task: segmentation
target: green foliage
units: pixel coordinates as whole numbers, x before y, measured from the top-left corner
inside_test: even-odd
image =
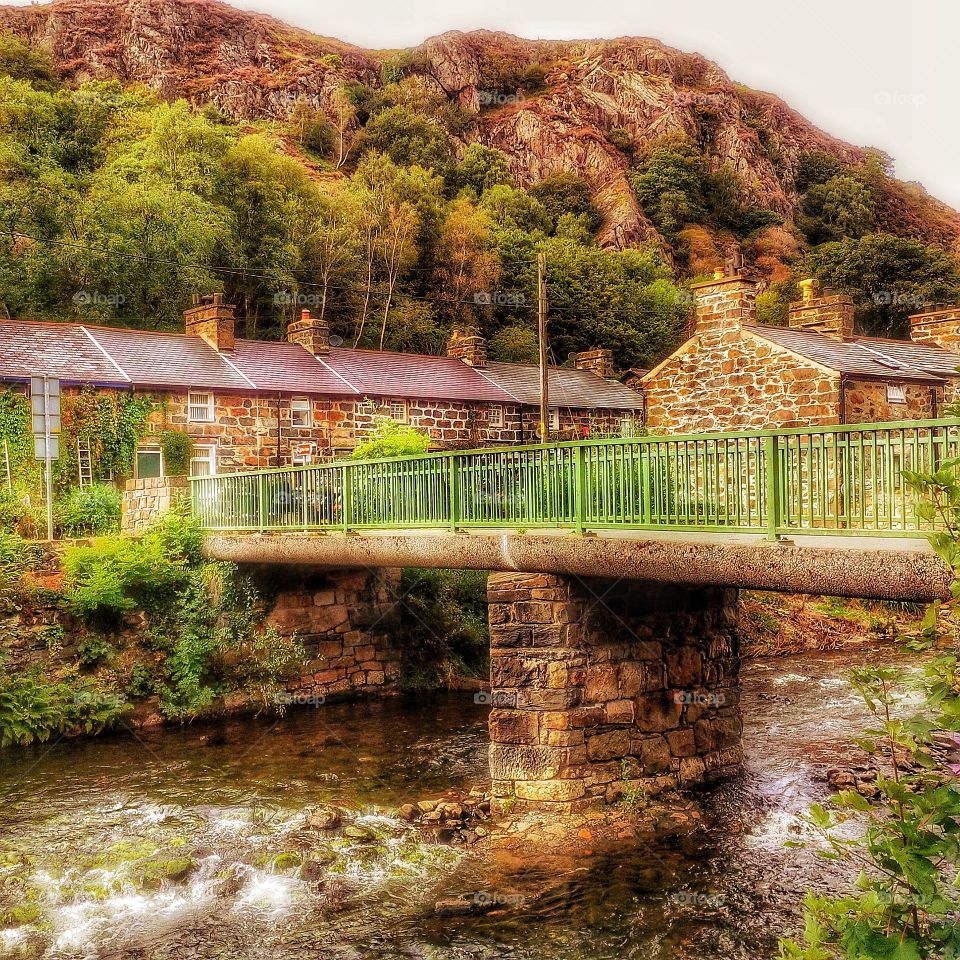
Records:
[[[66,602],[74,614],[104,633],[119,626],[126,615],[136,611],[144,617],[144,645],[163,656],[155,668],[145,667],[131,676],[128,692],[133,697],[153,690],[159,695],[161,713],[174,720],[189,720],[209,710],[220,695],[238,689],[256,693],[265,704],[279,677],[286,675],[305,655],[297,640],[260,627],[264,616],[263,601],[249,579],[240,575],[232,564],[205,561],[201,554],[202,532],[193,520],[172,513],[138,540],[119,536],[103,538],[92,546],[71,548],[65,552]],[[95,636],[80,651],[81,662],[90,665],[111,657],[112,644]]]
[[[798,219],[798,225],[813,244],[847,238],[859,238],[875,229],[876,223],[874,198],[870,190],[856,177],[839,174],[823,184],[814,184],[804,195],[801,206],[802,214]]]
[[[30,404],[26,396],[13,388],[9,387],[0,392],[0,474],[0,484],[6,481],[7,462],[4,453],[4,440],[6,444],[6,455],[9,459],[9,468],[12,477],[22,480],[25,472],[29,472],[34,465],[33,460],[34,448],[30,425]]]
[[[0,604],[8,602],[19,592],[21,576],[31,567],[32,554],[28,544],[19,535],[0,529]]]
[[[445,177],[452,171],[452,151],[447,135],[438,122],[417,114],[402,106],[394,106],[386,109],[368,121],[361,138],[361,149],[366,152],[377,152],[385,154],[396,164],[410,166],[416,165]]]
[[[530,364],[539,362],[539,346],[536,333],[530,325],[512,324],[501,329],[489,340],[488,351],[490,359],[503,362],[522,363]]]
[[[807,893],[802,943],[791,938],[781,942],[781,957],[802,960],[878,960],[953,957],[960,955],[960,928],[956,920],[960,905],[960,763],[960,660],[957,653],[956,625],[937,602],[929,608],[918,635],[906,644],[910,651],[938,651],[925,661],[921,681],[901,668],[871,667],[855,670],[851,681],[872,714],[873,724],[857,744],[880,763],[875,799],[868,799],[855,790],[843,790],[833,797],[830,809],[816,804],[806,817],[808,826],[827,844],[821,854],[829,859],[850,861],[863,867],[852,892],[839,896]],[[950,461],[931,474],[906,473],[907,482],[920,498],[919,515],[940,521],[945,529],[931,538],[937,553],[960,574],[960,485],[957,478],[958,461]],[[952,587],[954,605],[960,597],[959,578]],[[922,709],[915,713],[917,690],[922,694]]]
[[[159,432],[156,436],[162,451],[165,471],[168,476],[185,476],[189,474],[191,460],[194,450],[194,444],[192,439],[186,432],[173,430],[165,430]]]
[[[422,455],[429,449],[430,441],[429,435],[408,424],[402,423],[384,415],[375,415],[374,424],[367,439],[356,446],[350,455],[352,459],[360,460]]]
[[[10,31],[0,32],[0,74],[29,83],[37,90],[51,91],[57,88],[59,81],[54,68],[52,59],[47,51],[29,44]]]
[[[592,201],[592,192],[589,184],[582,178],[570,172],[561,172],[547,177],[532,186],[528,192],[542,204],[555,224],[565,213],[586,217],[586,222],[591,233],[596,231],[602,223],[602,216]]]
[[[68,674],[56,676],[37,668],[21,673],[3,672],[0,676],[0,747],[45,742],[54,737],[73,732],[95,733],[113,725],[127,709],[126,701],[119,693],[91,678],[82,678]]]
[[[336,131],[324,112],[302,98],[297,101],[287,121],[293,135],[299,145],[327,158],[332,154],[336,140]]]
[[[530,234],[540,233],[545,236],[551,232],[553,223],[545,206],[528,192],[502,183],[487,189],[480,201],[480,209],[484,211],[495,225],[501,228],[511,228]]]
[[[905,336],[907,332],[907,316],[920,312],[925,304],[947,301],[960,295],[960,276],[956,263],[941,249],[913,240],[876,232],[857,239],[850,239],[821,245],[808,255],[805,268],[825,285],[853,296],[857,306],[857,318],[862,332],[882,336]]]
[[[622,152],[629,157],[633,155],[634,141],[632,136],[628,130],[622,127],[613,127],[607,134],[607,139],[614,147]]]
[[[455,181],[458,188],[470,190],[474,197],[478,198],[492,188],[498,186],[513,186],[514,180],[510,171],[508,158],[501,151],[476,143],[468,145],[463,157],[457,165]]]
[[[121,510],[121,496],[117,489],[107,484],[97,484],[84,488],[72,488],[55,503],[55,518],[62,535],[68,537],[81,537],[119,531]]]
[[[795,177],[795,185],[798,193],[803,193],[813,186],[827,183],[832,179],[845,173],[846,169],[842,161],[832,154],[819,150],[812,150],[801,153],[798,159],[798,165]]]
[[[89,637],[78,646],[77,659],[80,664],[87,667],[93,667],[113,659],[117,653],[114,647],[106,638],[95,634]]]
[[[409,689],[426,689],[457,676],[482,676],[487,672],[488,640],[486,588],[487,573],[480,571],[405,569],[402,576],[400,591],[405,600],[401,608],[399,633],[404,657],[402,684]]]

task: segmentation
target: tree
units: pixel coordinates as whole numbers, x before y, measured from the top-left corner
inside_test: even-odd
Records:
[[[807,271],[825,285],[855,297],[860,328],[868,333],[883,336],[903,336],[907,334],[906,317],[922,309],[925,304],[947,301],[960,295],[960,274],[954,260],[938,247],[926,246],[920,242],[887,234],[875,233],[859,238],[823,244],[809,254],[805,266]]]
[[[514,180],[510,170],[508,157],[500,151],[477,143],[473,143],[468,146],[456,170],[456,183],[459,188],[469,190],[475,199],[481,198],[487,191],[496,186],[513,186]]]
[[[0,35],[0,74],[29,83],[35,90],[46,91],[54,91],[59,85],[59,79],[54,68],[52,59],[47,51],[33,46],[10,31],[2,31]]]
[[[638,168],[629,175],[630,181],[645,212],[665,237],[675,240],[680,229],[686,224],[704,222],[707,211],[703,190],[706,168],[701,156],[692,142],[685,138],[673,136],[664,138],[653,145],[642,160]]]
[[[532,325],[523,325],[517,321],[501,328],[489,341],[489,358],[497,361],[530,364],[536,364],[539,359],[539,348],[537,335]]]
[[[450,301],[443,309],[451,319],[458,319],[471,312],[471,306],[466,302],[478,292],[490,293],[499,276],[499,258],[492,247],[489,218],[468,199],[462,198],[451,202],[442,223],[437,251],[437,267],[435,275],[439,299]]]
[[[825,183],[812,185],[804,196],[801,205],[802,214],[798,219],[798,224],[812,244],[848,238],[857,239],[874,230],[876,226],[874,199],[869,189],[855,177],[839,174]]]
[[[323,111],[312,105],[305,98],[300,97],[290,114],[288,122],[294,137],[300,146],[308,149],[324,157],[330,156],[333,152],[337,137],[337,132]]]
[[[834,155],[822,150],[815,149],[803,152],[799,155],[797,170],[795,176],[795,186],[798,193],[803,193],[812,186],[826,183],[833,178],[846,173],[846,168],[843,162]]]
[[[368,121],[361,138],[363,152],[379,152],[388,156],[395,164],[408,166],[417,165],[446,177],[452,168],[452,153],[447,135],[437,122],[414,113],[402,106],[394,106],[386,109]]]
[[[480,207],[490,218],[493,224],[500,228],[515,228],[528,233],[540,233],[545,236],[551,231],[553,224],[545,206],[527,191],[506,185],[498,185],[486,190],[480,201]]]
[[[333,126],[336,133],[336,166],[338,170],[343,166],[349,156],[350,146],[347,141],[348,135],[357,122],[357,110],[348,90],[342,87],[335,90],[331,96],[330,101],[333,114]]]
[[[602,216],[592,201],[592,191],[590,185],[582,178],[570,172],[560,172],[546,177],[531,187],[529,193],[543,204],[554,223],[564,214],[584,215],[591,231],[595,232],[603,222]]]

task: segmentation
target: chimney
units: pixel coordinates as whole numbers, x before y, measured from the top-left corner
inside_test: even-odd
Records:
[[[608,349],[601,349],[595,348],[575,355],[575,369],[589,371],[601,378],[611,380],[615,377],[612,351]]]
[[[693,286],[696,306],[696,317],[694,334],[701,337],[723,338],[729,335],[737,336],[744,323],[756,322],[756,283],[737,272],[730,274],[718,268],[713,279]]]
[[[817,282],[813,280],[804,280],[800,284],[803,296],[801,301],[790,304],[788,314],[789,328],[809,330],[836,340],[848,340],[854,338],[854,316],[855,308],[853,299],[846,295],[818,296]]]
[[[216,293],[205,295],[193,295],[193,307],[184,312],[186,335],[201,337],[219,352],[229,352],[234,349],[235,331],[234,306],[223,301],[222,293]]]
[[[474,330],[465,332],[455,329],[448,343],[447,352],[448,357],[458,359],[470,366],[478,368],[487,367],[487,349],[486,340]]]
[[[313,318],[309,310],[305,309],[301,313],[300,319],[289,323],[287,329],[287,342],[298,344],[302,346],[315,356],[324,356],[329,354],[330,348],[330,335],[329,326],[325,320]]]
[[[935,307],[927,312],[910,317],[910,337],[913,342],[936,346],[955,352],[960,353],[960,305],[946,307]]]

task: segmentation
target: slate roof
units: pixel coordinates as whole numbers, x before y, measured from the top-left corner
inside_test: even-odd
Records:
[[[870,379],[895,380],[936,384],[942,382],[944,376],[958,376],[956,368],[960,363],[960,355],[907,341],[880,340],[875,338],[857,337],[850,340],[838,340],[813,331],[768,325],[745,324],[743,329],[837,372]]]
[[[329,355],[324,358],[325,364],[351,382],[365,395],[413,399],[474,401],[509,403],[512,399],[511,395],[483,376],[475,369],[456,358],[331,347]]]
[[[638,393],[618,382],[603,379],[589,371],[563,367],[549,367],[548,372],[548,400],[551,408],[575,408],[629,410],[642,410],[644,401]],[[514,363],[488,362],[487,366],[478,371],[522,404],[535,406],[539,404],[539,367]]]
[[[92,383],[102,386],[127,385],[128,380],[116,367],[81,327],[49,323],[17,323],[0,321],[0,381],[27,381],[32,376],[51,376],[69,384]]]

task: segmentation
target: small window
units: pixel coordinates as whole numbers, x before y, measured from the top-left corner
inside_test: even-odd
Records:
[[[138,449],[136,453],[136,475],[137,479],[159,478],[164,476],[164,470],[162,450],[159,446],[145,446]]]
[[[628,438],[635,436],[635,421],[633,417],[623,417],[620,421],[620,431],[621,437]]]
[[[217,448],[213,445],[196,445],[190,463],[190,475],[195,477],[212,476],[216,475],[217,469]]]
[[[310,399],[305,397],[294,397],[291,401],[291,425],[295,428],[307,428],[312,427],[313,423],[312,412],[312,405]]]
[[[214,398],[212,393],[190,392],[188,396],[188,421],[199,423],[214,423]]]
[[[549,426],[551,431],[558,431],[560,428],[560,409],[555,408],[550,411],[550,422]]]
[[[487,423],[489,427],[496,428],[502,428],[504,425],[504,408],[500,405],[492,405],[488,407],[487,416]]]
[[[899,384],[887,384],[887,401],[891,403],[906,403],[907,401],[903,385]]]
[[[384,403],[380,408],[379,413],[389,417],[393,420],[400,423],[406,423],[408,417],[407,402],[402,400],[394,400]]]

